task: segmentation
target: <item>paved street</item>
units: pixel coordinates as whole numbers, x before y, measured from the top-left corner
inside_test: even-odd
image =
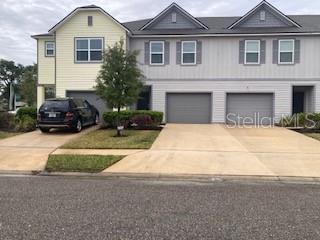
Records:
[[[246,239],[320,239],[320,185],[279,183],[219,182],[156,181],[152,180],[104,179],[95,179],[52,177],[0,177],[0,240],[57,239],[91,239],[95,240],[108,239]]]

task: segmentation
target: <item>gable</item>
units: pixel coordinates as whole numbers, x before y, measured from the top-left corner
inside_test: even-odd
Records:
[[[255,7],[242,17],[235,22],[230,26],[229,25],[228,29],[239,28],[248,28],[253,27],[251,28],[268,27],[301,27],[300,25],[295,22],[290,18],[277,9],[269,3],[267,1],[263,1]]]
[[[143,26],[140,30],[149,29],[209,29],[204,24],[190,14],[175,3],[173,3],[156,16]]]

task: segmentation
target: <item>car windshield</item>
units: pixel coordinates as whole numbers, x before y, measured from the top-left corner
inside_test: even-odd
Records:
[[[43,111],[54,109],[60,110],[64,110],[68,109],[69,105],[69,104],[68,100],[48,100],[50,101],[46,101],[42,106],[40,110],[45,110]]]

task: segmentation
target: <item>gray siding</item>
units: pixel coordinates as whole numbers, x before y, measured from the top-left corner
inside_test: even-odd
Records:
[[[290,81],[297,79],[320,79],[320,70],[319,66],[320,58],[320,54],[314,54],[320,51],[320,37],[314,36],[296,36],[295,39],[300,40],[300,63],[293,65],[282,65],[272,64],[272,55],[273,40],[279,39],[276,37],[258,38],[266,41],[265,63],[258,66],[250,66],[239,64],[239,41],[244,38],[230,37],[224,37],[198,38],[202,43],[202,63],[194,66],[182,66],[177,63],[177,56],[176,52],[177,42],[185,39],[177,38],[172,38],[166,40],[170,42],[170,64],[160,68],[144,65],[144,44],[147,39],[132,39],[131,44],[132,50],[140,50],[140,54],[138,57],[138,61],[146,77],[151,80],[166,79],[239,79],[262,79],[266,80],[271,79],[286,79]]]
[[[197,26],[187,18],[177,11],[169,11],[168,13],[151,26],[148,28],[157,29],[192,29],[197,28]],[[172,23],[172,14],[173,12],[176,13],[176,23]]]
[[[243,28],[252,27],[285,27],[289,25],[283,21],[277,16],[276,16],[271,12],[263,8],[261,8],[261,9],[257,11],[245,21],[241,23],[242,24],[237,27]],[[260,21],[260,11],[263,10],[264,10],[266,14],[265,15],[265,21]]]

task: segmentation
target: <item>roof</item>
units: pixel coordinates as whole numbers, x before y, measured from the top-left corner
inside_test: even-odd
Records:
[[[227,28],[231,29],[239,25],[247,19],[259,9],[263,7],[264,7],[271,10],[270,11],[274,12],[274,14],[280,16],[278,17],[284,20],[284,21],[289,23],[289,25],[292,24],[292,25],[297,27],[301,27],[301,26],[289,17],[283,13],[279,10],[269,3],[266,1],[264,0],[261,2],[251,10],[242,17],[240,18]]]
[[[139,30],[151,19],[145,19],[123,23],[124,27],[125,26],[131,31],[132,35],[182,35],[215,34],[253,34],[276,33],[320,33],[320,15],[286,15],[291,19],[300,25],[302,27],[284,27],[274,28],[276,27],[269,28],[265,27],[257,28],[240,28],[228,29],[228,27],[241,18],[240,16],[226,17],[201,17],[195,18],[204,23],[209,29],[161,29]]]
[[[89,5],[85,6],[79,7],[75,9],[65,17],[59,22],[50,29],[48,31],[49,33],[53,33],[74,15],[79,11],[88,10],[96,10],[100,11],[105,15],[110,18],[117,24],[126,31],[129,32],[130,32],[127,28],[103,9],[101,7],[94,5]]]
[[[54,35],[47,33],[42,34],[32,35],[31,37],[36,39],[41,38],[47,38],[55,36]]]
[[[178,11],[183,15],[187,17],[193,23],[201,28],[208,29],[208,27],[200,21],[199,20],[195,18],[185,10],[177,4],[174,2],[166,8],[155,17],[151,19],[142,26],[140,30],[144,30],[146,29],[154,23],[168,12],[172,9],[176,9]]]

